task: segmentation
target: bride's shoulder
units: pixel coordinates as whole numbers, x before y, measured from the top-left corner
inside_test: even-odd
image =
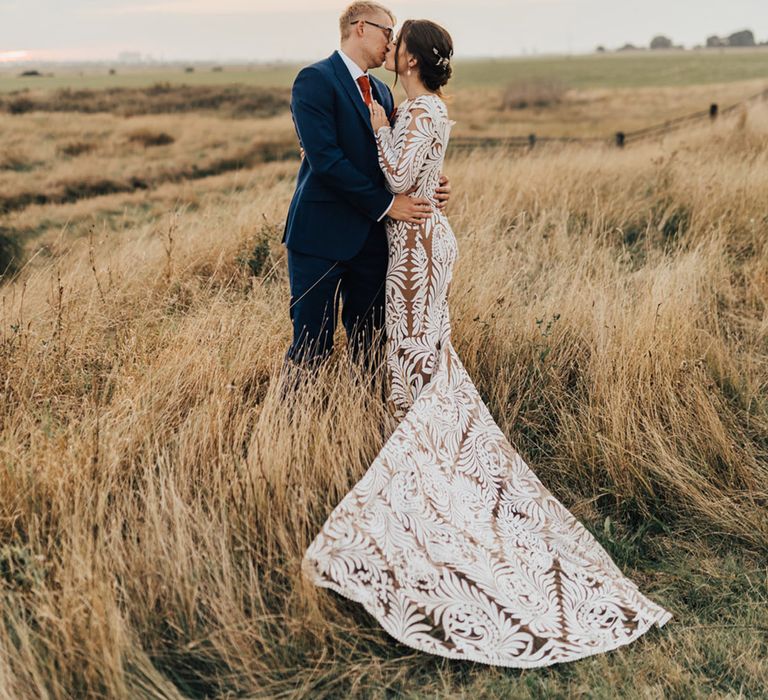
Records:
[[[447,117],[447,108],[444,102],[440,96],[434,93],[429,93],[418,96],[409,102],[408,109],[422,109],[433,115],[437,115]]]

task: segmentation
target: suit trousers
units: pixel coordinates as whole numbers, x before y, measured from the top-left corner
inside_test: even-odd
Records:
[[[351,259],[342,261],[325,259],[287,249],[290,292],[290,316],[293,328],[293,340],[285,356],[286,364],[303,367],[315,367],[331,356],[340,300],[342,322],[346,331],[350,353],[354,361],[373,369],[383,359],[384,335],[385,283],[388,261],[388,249],[384,225],[375,225],[371,230],[361,250]]]

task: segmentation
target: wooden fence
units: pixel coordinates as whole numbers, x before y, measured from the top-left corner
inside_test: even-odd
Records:
[[[711,103],[708,109],[695,112],[631,132],[618,131],[610,137],[539,136],[534,133],[524,136],[496,137],[455,137],[451,139],[452,149],[499,148],[518,148],[533,149],[537,144],[558,143],[599,144],[612,145],[622,148],[632,143],[661,136],[680,129],[689,124],[708,119],[713,122],[720,116],[725,115],[756,101],[768,99],[768,88],[723,109],[716,103]]]

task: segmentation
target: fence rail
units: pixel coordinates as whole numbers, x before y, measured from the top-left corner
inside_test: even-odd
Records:
[[[680,129],[688,124],[708,119],[713,122],[721,116],[728,114],[743,106],[761,100],[768,100],[768,87],[740,101],[721,109],[718,103],[711,103],[708,109],[699,111],[678,117],[653,125],[629,132],[619,131],[610,137],[543,136],[532,133],[526,136],[492,137],[455,137],[451,139],[451,146],[455,149],[498,148],[534,148],[537,144],[556,143],[601,144],[612,145],[622,148],[631,143],[660,136]]]

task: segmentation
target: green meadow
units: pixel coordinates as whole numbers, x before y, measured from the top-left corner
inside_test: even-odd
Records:
[[[679,86],[768,78],[768,49],[742,49],[685,51],[639,51],[585,55],[456,60],[454,87],[497,87],[509,82],[523,79],[560,81],[571,87],[592,88]],[[235,83],[271,87],[289,86],[301,64],[286,64],[239,66],[223,66],[221,71],[214,71],[211,65],[197,66],[190,64],[195,72],[185,72],[185,66],[153,68],[117,67],[113,76],[105,66],[82,69],[41,69],[42,76],[25,78],[7,69],[0,71],[0,92],[28,89],[94,89],[116,87],[140,87],[160,82],[183,83],[191,85],[215,85]],[[391,76],[381,69],[377,72],[389,82]]]

